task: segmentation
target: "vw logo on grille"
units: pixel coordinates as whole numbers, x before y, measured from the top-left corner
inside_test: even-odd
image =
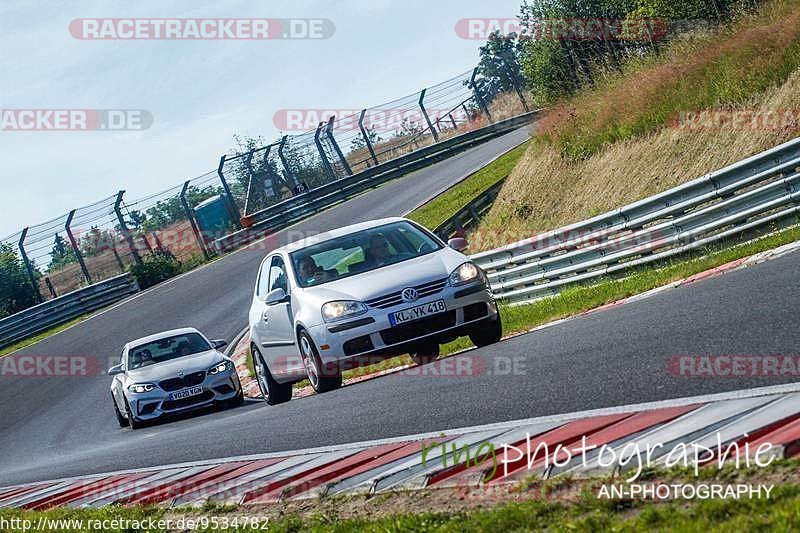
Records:
[[[410,287],[402,290],[401,295],[402,300],[406,302],[410,302],[414,301],[418,299],[418,291],[415,289]]]

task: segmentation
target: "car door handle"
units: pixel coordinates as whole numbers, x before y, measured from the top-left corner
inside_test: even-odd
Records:
[[[269,321],[269,314],[265,312],[262,314],[262,318],[265,323],[268,323]]]

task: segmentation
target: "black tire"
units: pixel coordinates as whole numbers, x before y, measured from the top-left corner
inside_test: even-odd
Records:
[[[307,332],[301,330],[298,336],[298,344],[309,381],[314,389],[316,393],[322,393],[337,389],[342,386],[342,376],[340,371],[336,368],[324,368],[313,340]]]
[[[479,348],[484,347],[499,342],[502,337],[502,323],[499,313],[496,319],[488,319],[481,322],[475,327],[469,335],[470,339],[475,346]]]
[[[128,420],[123,416],[118,407],[115,399],[112,392],[112,401],[117,420],[120,427],[124,428],[129,426]]]
[[[418,365],[423,365],[428,364],[434,361],[439,357],[440,351],[440,345],[434,341],[427,341],[418,346],[415,350],[409,354],[414,363]]]
[[[133,416],[132,411],[129,404],[126,399],[125,403],[127,418],[128,425],[132,430],[136,430],[143,427],[143,422],[139,421]]]
[[[273,377],[266,363],[257,348],[252,345],[251,350],[253,361],[253,366],[256,372],[256,379],[263,398],[266,403],[270,405],[277,405],[290,401],[292,396],[292,383],[280,384]],[[243,403],[243,394],[239,404]]]

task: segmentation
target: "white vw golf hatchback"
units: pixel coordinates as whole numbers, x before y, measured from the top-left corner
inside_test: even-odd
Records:
[[[293,243],[273,251],[262,262],[255,287],[249,317],[253,363],[261,391],[267,403],[276,404],[290,400],[292,383],[308,378],[317,393],[341,387],[341,369],[407,353],[420,365],[438,357],[440,344],[467,335],[478,347],[497,342],[501,337],[501,321],[484,272],[460,252],[466,247],[465,239],[453,239],[448,246],[430,232],[407,219],[389,218],[348,226]]]

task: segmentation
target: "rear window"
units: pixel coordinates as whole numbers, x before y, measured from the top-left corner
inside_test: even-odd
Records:
[[[200,335],[196,333],[187,333],[166,338],[136,346],[130,349],[128,355],[128,369],[135,369],[201,352],[207,351],[212,349],[208,342]]]

